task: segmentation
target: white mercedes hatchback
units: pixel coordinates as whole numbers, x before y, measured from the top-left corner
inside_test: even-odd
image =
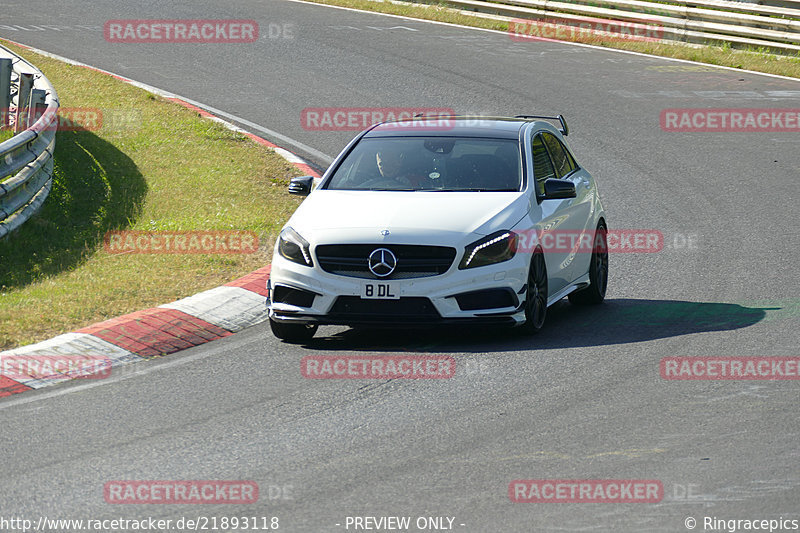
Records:
[[[307,196],[278,235],[270,273],[267,303],[272,332],[289,343],[309,340],[320,325],[428,327],[443,324],[481,323],[521,326],[533,333],[542,328],[548,307],[567,295],[572,303],[601,303],[605,296],[608,275],[607,224],[594,179],[575,159],[564,140],[569,130],[562,116],[553,117],[521,116],[512,118],[462,117],[425,118],[374,125],[352,140],[319,180],[311,177],[293,178],[289,192]],[[558,129],[547,120],[558,121]]]

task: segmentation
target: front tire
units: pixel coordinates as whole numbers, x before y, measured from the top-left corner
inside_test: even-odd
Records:
[[[539,247],[534,251],[529,270],[525,306],[525,314],[526,320],[523,327],[526,332],[531,334],[538,333],[543,327],[545,321],[547,309],[548,291],[547,274],[543,251]]]
[[[318,329],[318,325],[297,324],[289,323],[284,323],[278,322],[270,318],[269,321],[272,332],[277,338],[289,343],[301,343],[310,340],[314,335]]]
[[[594,244],[589,269],[589,273],[590,283],[589,287],[570,293],[568,296],[570,303],[577,305],[593,305],[602,303],[605,297],[608,280],[608,257],[607,230],[605,224],[601,221],[598,225],[597,229],[595,233]]]

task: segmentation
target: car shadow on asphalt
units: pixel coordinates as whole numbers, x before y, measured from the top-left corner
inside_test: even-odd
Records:
[[[536,335],[528,335],[520,328],[480,327],[443,327],[419,329],[349,329],[335,333],[329,328],[321,328],[316,337],[306,344],[306,348],[322,351],[453,353],[472,353],[550,349],[597,346],[640,342],[697,333],[734,330],[754,325],[763,319],[770,308],[748,307],[731,303],[630,299],[608,299],[600,306],[576,306],[562,300],[549,308],[544,329]]]

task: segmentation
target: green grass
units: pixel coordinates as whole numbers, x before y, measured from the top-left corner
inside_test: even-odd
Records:
[[[41,211],[0,244],[0,349],[33,342],[115,316],[178,299],[222,284],[267,264],[274,235],[300,202],[287,194],[285,185],[298,171],[272,151],[189,110],[95,71],[66,64],[5,44],[40,68],[56,88],[63,108],[100,108],[105,121],[100,129],[57,132],[53,188]],[[103,237],[108,230],[245,230],[257,232],[261,245],[257,253],[244,255],[116,255],[103,251]]]
[[[576,33],[576,42],[649,54],[747,70],[800,78],[800,55],[790,56],[773,54],[763,49],[732,49],[729,43],[721,43],[704,46],[691,46],[679,43],[667,43],[632,41],[624,41]],[[433,1],[424,3],[376,0],[307,0],[316,3],[398,15],[406,17],[437,21],[508,32],[508,22],[486,16],[462,14],[460,10],[446,7]]]

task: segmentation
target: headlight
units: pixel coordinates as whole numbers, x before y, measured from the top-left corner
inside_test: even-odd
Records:
[[[278,248],[280,255],[289,260],[296,263],[307,266],[314,266],[310,252],[310,246],[308,242],[294,230],[290,227],[286,227],[281,233],[279,237]]]
[[[466,247],[464,256],[459,266],[459,269],[465,269],[493,264],[503,262],[513,258],[517,250],[518,235],[510,231],[499,231],[477,241],[471,244]]]

